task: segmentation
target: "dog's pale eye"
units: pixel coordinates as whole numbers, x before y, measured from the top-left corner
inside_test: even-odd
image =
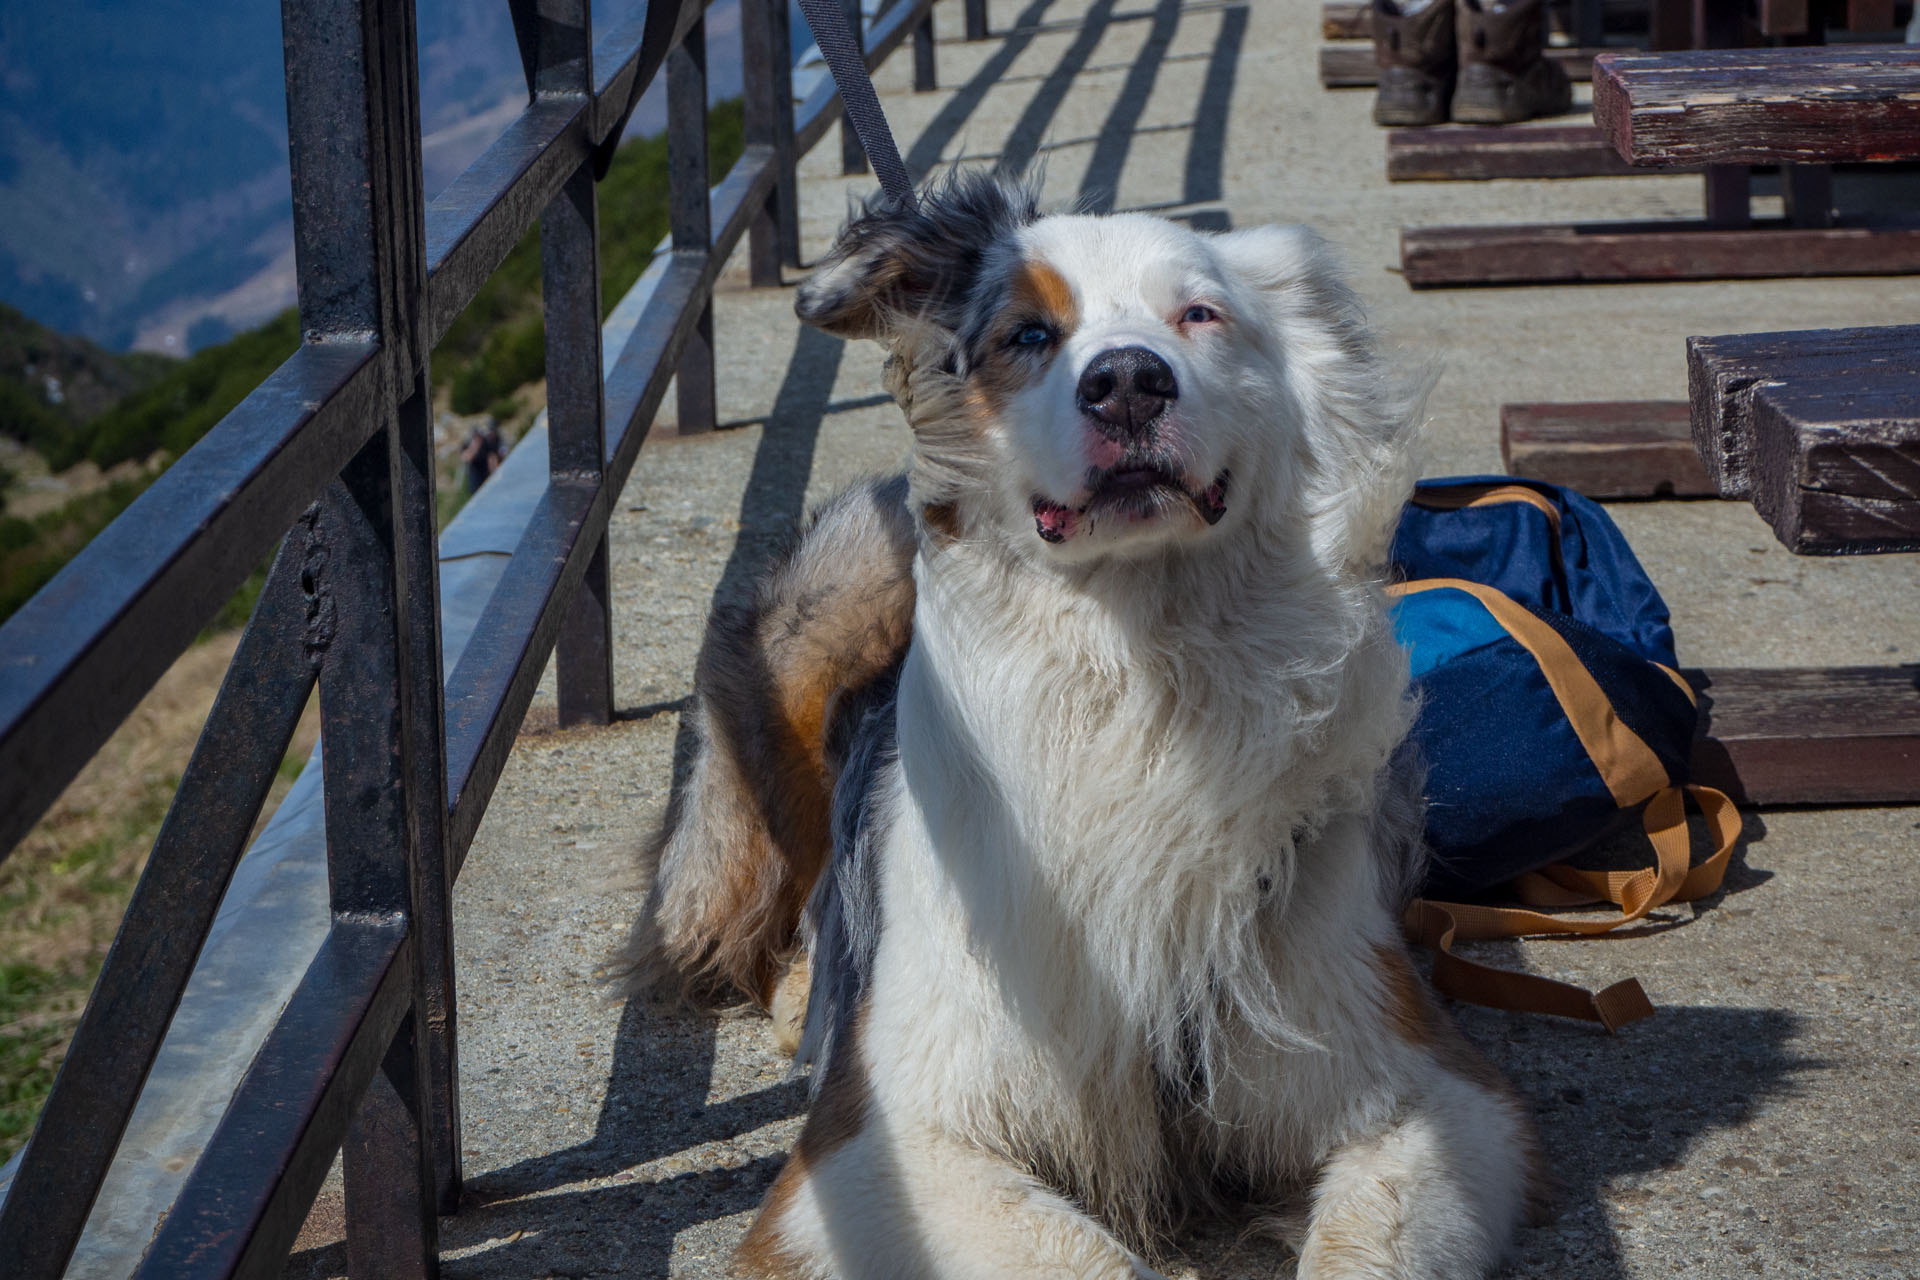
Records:
[[[1043,345],[1051,342],[1053,338],[1053,331],[1044,325],[1036,323],[1026,325],[1016,330],[1011,340],[1011,345],[1029,347]]]
[[[1211,308],[1202,304],[1194,304],[1187,309],[1182,318],[1182,324],[1204,324],[1219,320],[1219,314]]]

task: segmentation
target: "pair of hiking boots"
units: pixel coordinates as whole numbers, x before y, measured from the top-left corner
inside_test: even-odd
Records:
[[[1545,57],[1545,0],[1372,0],[1372,21],[1376,57],[1380,70],[1373,120],[1380,125],[1413,126],[1443,123],[1505,124],[1569,110],[1572,89],[1564,69]]]

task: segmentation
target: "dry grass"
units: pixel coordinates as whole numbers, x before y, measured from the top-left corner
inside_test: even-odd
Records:
[[[25,1139],[61,1058],[238,641],[234,632],[198,643],[179,659],[4,863],[0,863],[0,1159]],[[262,815],[270,815],[305,761],[317,735],[317,714],[310,704]]]

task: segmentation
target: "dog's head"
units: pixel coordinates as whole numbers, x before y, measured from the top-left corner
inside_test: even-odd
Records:
[[[932,186],[913,211],[882,199],[852,220],[797,298],[802,319],[841,336],[877,339],[891,351],[890,383],[915,429],[914,500],[918,515],[942,538],[994,538],[1030,556],[1068,564],[1142,555],[1287,524],[1303,530],[1331,567],[1352,568],[1380,555],[1408,483],[1402,444],[1418,403],[1385,379],[1357,306],[1333,273],[1318,239],[1300,228],[1262,228],[1211,235],[1144,214],[1040,216],[1033,188],[971,173]]]

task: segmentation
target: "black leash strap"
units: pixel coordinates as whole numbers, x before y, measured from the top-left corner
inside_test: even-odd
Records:
[[[848,120],[862,144],[883,190],[902,206],[912,210],[917,204],[912,184],[877,97],[862,54],[854,38],[840,0],[799,0],[799,5],[835,81]]]

